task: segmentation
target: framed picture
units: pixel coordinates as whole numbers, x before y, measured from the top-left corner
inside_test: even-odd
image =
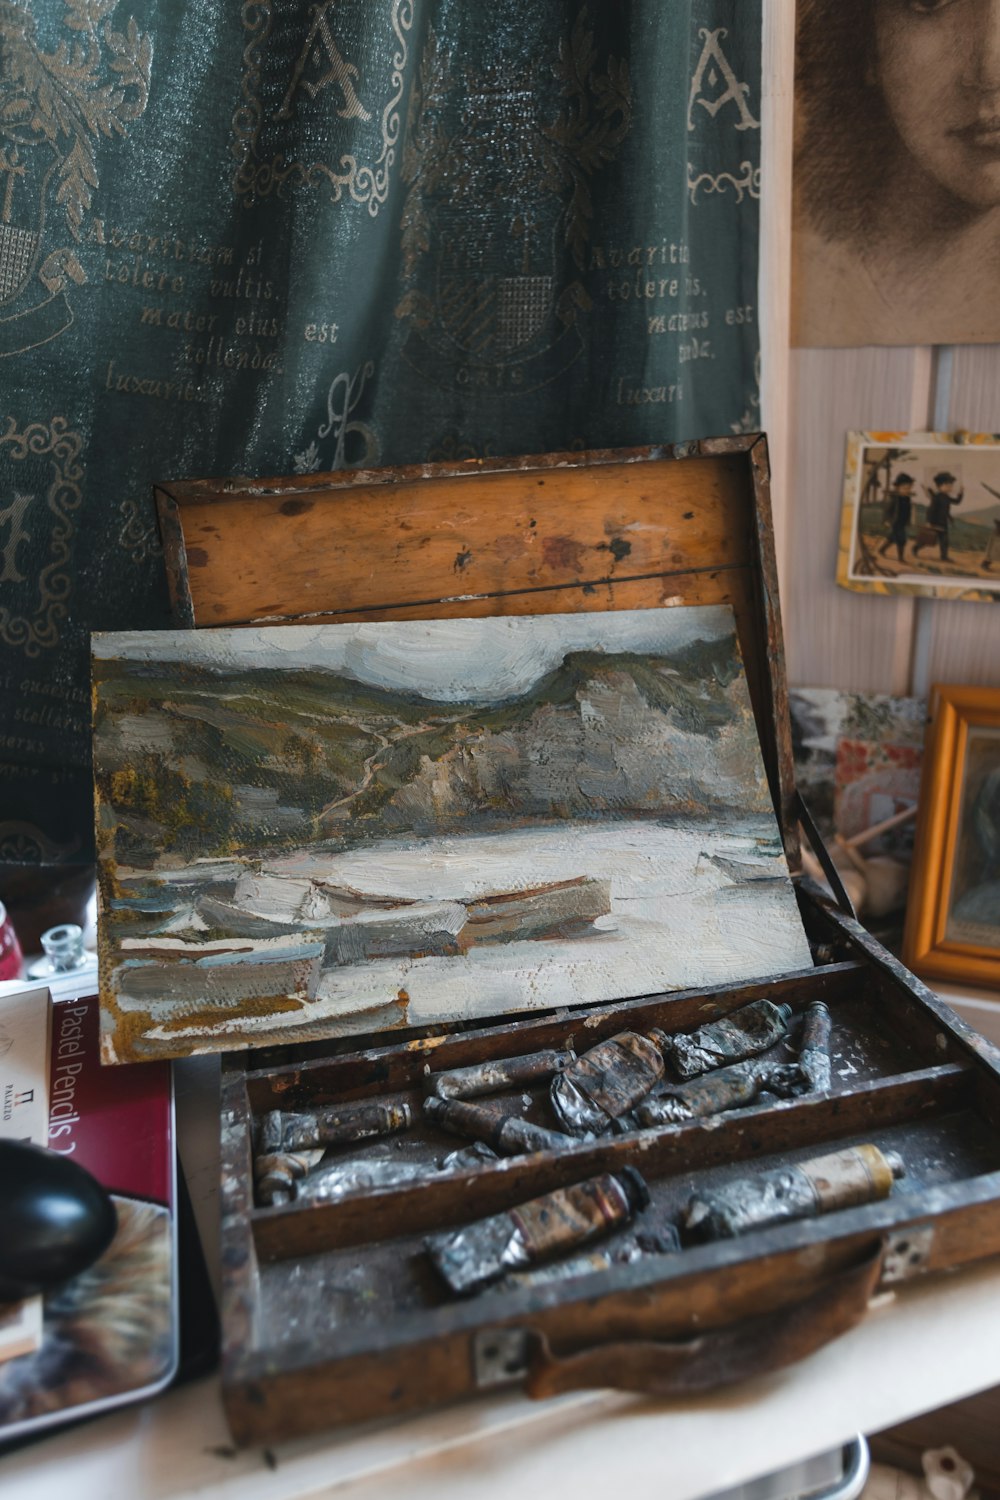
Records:
[[[903,950],[904,961],[920,975],[1000,989],[1000,689],[944,686],[936,688],[934,719],[926,751],[919,820]]]
[[[839,585],[857,591],[995,602],[1000,596],[1000,438],[991,434],[964,434],[959,442],[952,433],[848,432],[837,578]]]

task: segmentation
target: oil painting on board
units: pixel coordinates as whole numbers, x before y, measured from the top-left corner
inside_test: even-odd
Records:
[[[947,433],[855,432],[848,433],[837,582],[852,590],[995,602],[1000,596],[1000,443],[993,434],[966,434],[960,443]]]
[[[575,1005],[787,972],[811,965],[766,780],[730,608],[712,607],[556,616],[100,635],[94,638],[95,765],[102,910],[101,981],[105,1059],[115,1061],[218,1050]]]

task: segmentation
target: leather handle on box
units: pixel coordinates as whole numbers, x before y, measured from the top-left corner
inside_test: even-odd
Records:
[[[633,1341],[602,1344],[564,1355],[554,1354],[544,1334],[538,1335],[526,1382],[527,1393],[536,1400],[578,1389],[609,1388],[659,1396],[678,1396],[707,1391],[775,1371],[803,1358],[843,1334],[860,1322],[881,1275],[884,1246],[881,1242],[858,1263],[836,1275],[795,1304],[686,1340],[673,1342]]]

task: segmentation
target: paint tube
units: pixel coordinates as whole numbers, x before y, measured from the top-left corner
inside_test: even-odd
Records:
[[[634,1240],[635,1247],[641,1255],[655,1254],[660,1255],[680,1253],[681,1243],[679,1233],[675,1224],[661,1216],[659,1222],[643,1223],[641,1228],[637,1229],[633,1236],[627,1237],[626,1244],[629,1239]]]
[[[429,1075],[424,1079],[427,1093],[445,1099],[463,1099],[496,1092],[549,1078],[553,1073],[559,1072],[576,1059],[576,1053],[571,1050],[549,1050],[526,1055],[486,1062],[473,1066]]]
[[[333,1163],[314,1169],[296,1184],[296,1199],[314,1204],[335,1201],[355,1193],[403,1185],[431,1178],[436,1175],[438,1169],[434,1163],[407,1162],[388,1157],[372,1157],[367,1159]]]
[[[439,1162],[409,1162],[390,1157],[370,1157],[362,1160],[338,1161],[313,1167],[293,1184],[293,1192],[296,1199],[313,1203],[333,1201],[355,1193],[431,1179],[438,1175],[495,1164],[499,1159],[494,1151],[484,1143],[479,1142],[452,1152]],[[322,1150],[302,1155],[321,1158]]]
[[[633,1108],[662,1078],[664,1070],[663,1057],[654,1042],[667,1039],[658,1031],[652,1033],[652,1038],[627,1030],[601,1042],[580,1057],[553,1080],[550,1091],[552,1107],[564,1127],[574,1135],[600,1134],[608,1130],[615,1119]]]
[[[510,1272],[497,1283],[494,1290],[499,1291],[522,1290],[568,1280],[608,1269],[612,1266],[611,1256],[605,1251],[594,1251],[548,1265],[538,1266],[529,1270]]]
[[[791,1008],[786,1005],[776,1005],[767,1000],[758,1000],[691,1033],[666,1036],[661,1043],[664,1055],[683,1079],[693,1078],[709,1070],[753,1056],[767,1050],[786,1034]]]
[[[785,1098],[798,1091],[801,1082],[798,1064],[778,1064],[768,1061],[752,1059],[714,1072],[683,1084],[661,1085],[657,1092],[639,1103],[634,1111],[638,1127],[646,1128],[682,1122],[748,1106],[757,1100],[764,1089]]]
[[[629,1232],[617,1239],[613,1253],[607,1250],[595,1250],[552,1263],[533,1267],[527,1270],[510,1272],[491,1289],[498,1291],[521,1290],[569,1280],[620,1266],[634,1264],[653,1255],[680,1254],[681,1244],[676,1225],[664,1220],[658,1227],[647,1226],[643,1220],[643,1228],[635,1232]]]
[[[439,1127],[452,1133],[477,1141],[484,1141],[497,1150],[509,1155],[552,1150],[560,1151],[579,1142],[574,1138],[533,1124],[514,1116],[503,1116],[494,1110],[457,1100],[443,1100],[431,1095],[424,1099],[423,1108],[426,1118]]]
[[[257,1151],[262,1154],[349,1143],[397,1133],[408,1128],[413,1121],[409,1105],[389,1103],[379,1099],[359,1103],[295,1113],[276,1110],[266,1113],[259,1122],[257,1133]]]
[[[323,1148],[292,1153],[272,1153],[256,1156],[254,1163],[255,1190],[258,1203],[262,1206],[276,1206],[289,1203],[296,1195],[297,1183],[322,1159]]]
[[[496,1152],[488,1145],[480,1140],[451,1152],[441,1162],[440,1171],[455,1171],[495,1164],[499,1159]]]
[[[642,1176],[632,1167],[622,1167],[615,1175],[603,1174],[525,1203],[515,1208],[454,1231],[431,1236],[424,1242],[433,1265],[452,1291],[460,1295],[476,1291],[502,1277],[507,1272],[521,1270],[605,1236],[626,1223],[649,1202],[649,1191]]]
[[[871,1144],[864,1144],[732,1182],[718,1189],[694,1194],[688,1205],[682,1225],[686,1238],[707,1241],[738,1236],[752,1230],[885,1199],[891,1192],[894,1180],[905,1175],[904,1165],[896,1152],[882,1150]]]
[[[832,1087],[830,1045],[832,1022],[829,1009],[822,1001],[815,1001],[807,1007],[803,1021],[798,1064],[808,1092],[827,1092]]]

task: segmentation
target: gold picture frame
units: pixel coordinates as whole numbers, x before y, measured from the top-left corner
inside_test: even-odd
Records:
[[[1000,688],[937,685],[932,694],[933,716],[925,753],[920,806],[903,948],[903,961],[920,976],[1000,990]]]

